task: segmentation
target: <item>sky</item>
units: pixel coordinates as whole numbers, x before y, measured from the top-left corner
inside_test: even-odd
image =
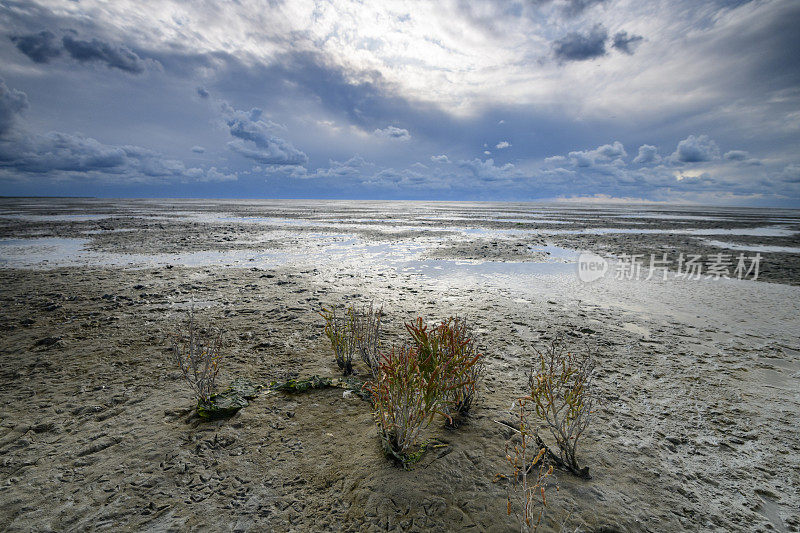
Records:
[[[147,197],[411,199],[440,200],[566,200],[800,207],[800,3],[795,0],[634,0],[334,1],[0,0],[0,195]]]

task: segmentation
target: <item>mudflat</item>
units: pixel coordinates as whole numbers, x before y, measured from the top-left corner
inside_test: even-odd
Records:
[[[0,356],[0,523],[8,530],[387,530],[517,530],[516,519],[506,515],[506,483],[495,482],[497,473],[509,474],[504,450],[515,434],[507,425],[513,400],[523,394],[534,348],[561,334],[578,350],[588,345],[597,350],[598,406],[579,456],[593,476],[587,481],[557,470],[558,491],[550,492],[542,529],[647,531],[800,529],[800,318],[800,214],[794,211],[573,205],[383,202],[147,201],[6,199],[0,202]],[[224,328],[226,349],[219,384],[243,377],[262,384],[294,377],[339,375],[318,311],[323,307],[371,302],[384,306],[383,346],[408,340],[403,324],[419,316],[432,321],[458,314],[471,322],[486,363],[485,379],[471,418],[455,431],[437,417],[424,435],[448,445],[428,450],[412,470],[397,469],[382,454],[369,402],[335,388],[292,394],[264,391],[230,419],[208,422],[195,415],[193,395],[169,356],[170,339],[190,309]],[[676,277],[672,271],[634,280],[613,274],[625,255],[703,256],[760,254],[759,280]],[[594,283],[581,282],[576,269],[578,250],[608,256],[609,274]],[[358,364],[357,377],[366,378],[367,370]]]

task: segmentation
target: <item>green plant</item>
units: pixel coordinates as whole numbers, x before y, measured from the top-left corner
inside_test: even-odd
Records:
[[[336,363],[342,371],[345,376],[353,374],[353,357],[358,347],[358,338],[354,329],[355,315],[352,306],[341,315],[337,314],[336,309],[329,310],[324,309],[319,313],[324,319],[326,323],[323,331],[330,341],[335,357]]]
[[[422,365],[431,363],[426,359],[421,358],[418,349],[407,344],[382,355],[378,370],[378,376],[365,384],[365,389],[370,393],[383,449],[386,455],[405,467],[419,459],[420,451],[417,447],[419,435],[423,427],[427,426],[441,406],[444,370],[441,365],[428,367],[426,372],[422,372]]]
[[[353,374],[353,357],[357,352],[373,374],[376,373],[379,361],[379,337],[382,313],[382,309],[377,309],[371,304],[360,309],[350,306],[340,316],[334,308],[330,310],[324,309],[319,313],[324,319],[326,323],[324,331],[331,343],[337,364],[345,376]]]
[[[509,478],[507,502],[507,512],[510,516],[514,512],[519,520],[520,531],[536,531],[541,522],[547,504],[546,493],[548,486],[548,479],[553,473],[553,467],[547,461],[546,448],[537,446],[535,430],[529,426],[529,415],[528,404],[531,400],[527,398],[522,398],[516,401],[519,420],[519,442],[510,447],[506,445],[506,459],[511,467],[512,474]]]
[[[370,370],[373,376],[377,373],[380,361],[379,347],[380,349],[380,332],[382,313],[382,308],[375,308],[371,301],[369,305],[359,309],[353,309],[352,314],[352,325],[354,334],[356,338],[357,350],[360,354],[362,360]]]
[[[568,350],[562,339],[557,338],[544,350],[535,350],[537,358],[529,374],[530,395],[526,397],[536,414],[546,425],[557,445],[558,453],[553,452],[537,435],[537,440],[556,464],[581,477],[589,478],[588,467],[581,468],[577,461],[577,452],[580,440],[591,421],[595,396],[592,379],[595,365],[593,355],[590,350],[580,354]]]
[[[186,380],[194,391],[199,404],[207,404],[211,399],[216,387],[216,379],[222,359],[221,351],[222,345],[222,331],[210,324],[206,326],[200,326],[195,319],[193,307],[188,312],[188,318],[182,330],[174,335],[172,341],[172,358],[177,364]]]
[[[470,327],[465,320],[455,317],[448,318],[429,330],[420,317],[413,323],[406,323],[406,328],[416,345],[422,361],[421,368],[424,375],[432,368],[442,367],[444,371],[443,379],[444,385],[444,405],[448,413],[466,415],[472,407],[484,368],[482,356],[477,350]],[[448,421],[452,424],[452,417],[448,416]]]

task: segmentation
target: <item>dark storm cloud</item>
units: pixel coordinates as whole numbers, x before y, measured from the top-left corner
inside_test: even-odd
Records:
[[[21,35],[15,35],[10,38],[18,50],[36,63],[47,63],[64,53],[73,59],[82,63],[95,62],[103,64],[109,68],[115,68],[133,74],[139,74],[145,71],[145,62],[135,53],[123,45],[115,45],[95,38],[90,40],[81,40],[73,35],[67,34],[58,42],[55,34],[48,30],[36,33]]]
[[[14,43],[18,50],[27,56],[33,61],[37,63],[46,63],[61,54],[61,44],[56,41],[56,35],[49,31],[45,30],[37,33],[25,35],[15,35],[10,38]]]
[[[621,52],[631,55],[633,54],[637,46],[643,41],[643,37],[638,35],[630,35],[625,31],[619,31],[613,37],[613,42],[612,47]]]
[[[686,138],[678,143],[677,148],[671,157],[676,161],[686,163],[691,163],[704,162],[719,158],[719,149],[716,143],[706,135],[690,135]]]
[[[238,87],[247,80],[263,93],[266,86],[275,93],[295,102],[301,99],[310,98],[327,110],[344,117],[367,132],[382,128],[388,123],[396,122],[399,118],[413,126],[414,133],[434,130],[439,131],[452,125],[453,120],[451,116],[435,105],[419,101],[412,101],[400,95],[398,88],[392,85],[377,71],[353,71],[347,68],[329,63],[322,54],[292,51],[276,58],[270,65],[252,68],[230,58],[224,58],[232,72],[226,73],[230,87]],[[465,131],[457,131],[462,136]]]
[[[574,32],[570,33],[553,43],[553,51],[556,58],[561,61],[581,61],[591,59],[602,56],[606,54],[606,41],[608,37],[608,32],[602,25],[597,24],[588,33]]]
[[[17,125],[17,118],[28,106],[27,95],[23,92],[8,88],[0,78],[0,170],[12,171],[15,179],[26,176],[67,177],[107,178],[114,175],[123,180],[144,181],[191,178],[198,181],[215,181],[236,179],[235,175],[222,173],[215,168],[207,170],[186,167],[182,161],[170,159],[155,151],[134,145],[107,145],[91,137],[54,131],[44,134],[32,134]]]
[[[340,30],[334,32],[344,45],[328,54],[326,46],[310,46],[304,27],[256,54],[234,31],[221,47],[200,28],[185,27],[167,40],[171,22],[132,6],[102,13],[75,3],[73,9],[53,10],[32,0],[0,2],[0,23],[18,39],[0,39],[0,63],[8,62],[8,81],[28,92],[35,106],[30,126],[49,124],[60,131],[86,130],[91,136],[21,131],[14,121],[26,104],[25,94],[6,90],[0,95],[0,176],[9,177],[15,172],[42,177],[108,176],[109,181],[163,177],[208,180],[235,179],[226,171],[187,168],[173,157],[213,164],[229,159],[236,169],[251,169],[256,162],[295,178],[321,178],[315,181],[269,180],[288,196],[309,196],[323,189],[339,195],[338,183],[352,183],[351,197],[374,194],[368,186],[384,186],[400,197],[407,195],[401,187],[453,189],[455,198],[484,198],[487,183],[504,185],[491,190],[500,198],[534,198],[543,194],[602,193],[647,196],[702,187],[735,194],[737,185],[720,182],[716,177],[737,172],[753,193],[754,176],[762,172],[764,195],[797,181],[797,168],[770,190],[768,179],[794,159],[796,141],[798,66],[800,4],[778,0],[757,8],[676,1],[675,20],[655,20],[649,10],[622,10],[597,0],[492,0],[487,7],[465,0],[458,20],[492,32],[488,46],[505,46],[530,29],[531,57],[535,54],[544,76],[554,75],[556,92],[543,95],[548,105],[529,105],[500,94],[490,99],[477,93],[459,105],[464,114],[448,108],[449,86],[443,83],[435,103],[397,73],[395,61],[408,59],[400,52],[388,58],[378,54],[375,62],[350,61],[350,37]],[[164,68],[146,84],[134,82],[102,52],[102,44],[134,54],[133,68],[151,69],[154,59]],[[597,65],[598,78],[571,79],[572,69],[550,72],[554,64],[636,52],[632,60]],[[503,139],[513,140],[514,151],[497,152],[495,160],[477,159],[485,142],[494,147]],[[644,61],[653,86],[682,98],[642,95],[640,79]],[[96,51],[75,59],[60,40],[64,34]],[[433,66],[459,89],[463,78],[445,62]],[[252,195],[268,194],[258,167],[250,174]],[[156,146],[168,156],[136,147],[103,144],[112,137],[133,145]],[[244,110],[227,115],[214,106],[222,97]],[[128,12],[143,15],[136,28],[113,18]],[[442,54],[473,53],[442,38]],[[499,87],[515,75],[498,64],[495,78]],[[603,144],[617,138],[638,149],[628,159],[620,143]],[[732,147],[763,157],[763,173],[753,160]],[[664,46],[642,46],[645,39],[631,31],[645,28],[648,41]],[[65,69],[78,61],[103,68]],[[203,194],[239,194],[221,186]],[[692,177],[707,166],[714,179]],[[686,136],[691,132],[706,132],[723,148],[707,138]],[[398,15],[403,25],[414,25],[414,17]],[[54,68],[35,67],[31,62],[57,64]],[[656,53],[670,57],[666,70]],[[376,70],[358,70],[354,65],[375,65]],[[195,9],[199,15],[209,13],[207,4]],[[220,127],[204,129],[210,118]],[[242,8],[240,20],[252,16]],[[561,153],[549,163],[543,157]],[[236,7],[225,12],[236,18]],[[673,35],[678,26],[686,35]]]
[[[8,88],[2,78],[0,78],[0,139],[8,134],[14,125],[17,117],[22,111],[28,107],[28,102],[27,95],[23,92],[13,89]]]
[[[74,59],[80,62],[100,62],[110,68],[114,68],[134,74],[142,73],[145,69],[144,62],[134,52],[123,46],[117,46],[95,39],[90,41],[80,40],[68,35],[62,39],[62,43],[67,53]]]
[[[414,133],[414,138],[446,136],[455,139],[471,139],[474,132],[466,128],[445,111],[433,104],[411,100],[400,95],[396,87],[386,81],[380,73],[374,71],[355,72],[343,67],[331,64],[319,53],[301,52],[292,51],[278,56],[268,65],[249,65],[231,56],[217,55],[213,58],[218,66],[218,82],[213,88],[214,92],[233,93],[248,91],[256,92],[270,104],[308,107],[309,101],[342,120],[357,126],[367,133],[382,128],[401,119]],[[158,61],[166,64],[160,55]]]
[[[308,160],[307,155],[293,146],[290,142],[275,136],[270,132],[280,126],[270,121],[261,120],[261,110],[256,108],[248,112],[235,109],[227,103],[222,103],[222,108],[224,119],[230,134],[236,139],[228,143],[229,148],[243,156],[263,164],[276,165],[304,165]]]
[[[267,69],[268,75],[276,75],[278,79],[286,79],[296,84],[305,92],[313,94],[325,107],[340,112],[344,112],[351,120],[360,125],[371,125],[376,121],[389,117],[402,116],[405,111],[413,112],[410,105],[401,99],[392,97],[390,89],[379,72],[361,72],[356,76],[342,68],[327,64],[323,57],[312,53],[292,52],[281,57]],[[402,107],[392,109],[395,104]]]
[[[140,147],[127,145],[117,146],[104,144],[93,138],[59,132],[51,132],[41,135],[20,133],[14,140],[0,143],[0,168],[9,168],[18,173],[49,175],[60,173],[100,173],[104,175],[121,175],[132,179],[153,178],[179,178],[186,175],[187,169],[181,161],[169,159],[154,151]]]

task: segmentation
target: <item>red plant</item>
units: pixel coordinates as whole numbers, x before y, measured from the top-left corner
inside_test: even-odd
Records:
[[[483,371],[483,360],[474,343],[469,326],[463,319],[450,317],[429,330],[419,316],[415,323],[406,323],[406,328],[412,337],[423,361],[421,368],[424,374],[430,368],[442,366],[444,370],[443,378],[446,395],[444,404],[447,411],[464,415],[468,413],[474,401],[478,383]],[[448,419],[452,424],[452,419],[449,415]]]
[[[480,368],[479,364],[480,356],[475,350],[464,323],[451,318],[430,330],[419,317],[415,323],[405,325],[415,342],[415,345],[405,345],[382,355],[374,378],[365,384],[365,389],[371,394],[384,452],[405,467],[419,459],[422,448],[417,448],[419,436],[423,428],[429,425],[436,413],[440,413],[453,423],[451,413],[454,408],[462,412],[468,407],[474,395],[475,385]]]
[[[371,395],[380,435],[385,454],[394,459],[405,467],[417,460],[419,456],[415,449],[421,429],[428,425],[439,408],[442,396],[442,378],[444,371],[441,366],[430,366],[423,372],[423,361],[418,350],[407,344],[382,355],[377,379],[365,383],[365,387]],[[426,359],[424,363],[431,363]]]

